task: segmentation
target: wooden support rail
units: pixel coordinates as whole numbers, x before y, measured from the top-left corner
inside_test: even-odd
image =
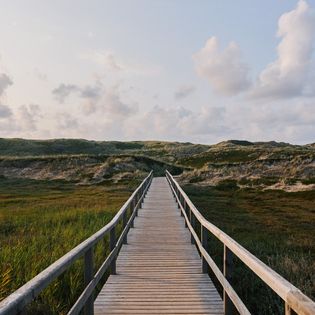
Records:
[[[84,256],[84,273],[85,289],[71,309],[68,314],[78,314],[83,308],[86,315],[93,315],[93,301],[94,303],[93,293],[95,288],[108,268],[111,267],[111,273],[115,275],[116,269],[116,258],[123,243],[127,241],[127,234],[132,225],[138,209],[141,205],[147,191],[151,183],[153,175],[152,171],[143,181],[117,213],[111,221],[101,229],[62,257],[20,288],[5,299],[0,304],[0,315],[13,315],[22,313],[28,304],[32,301],[51,283],[60,275],[68,269],[75,261]],[[94,274],[93,254],[95,245],[105,237],[110,232],[110,253],[97,272]],[[116,237],[116,227],[122,220],[123,229],[119,237]],[[127,211],[130,211],[128,220]]]
[[[315,315],[315,302],[305,295],[297,288],[265,264],[221,230],[217,227],[205,219],[196,208],[183,190],[170,173],[167,170],[166,176],[175,197],[186,221],[186,224],[189,229],[197,247],[202,257],[203,262],[208,264],[223,288],[224,296],[224,305],[225,315],[232,315],[233,304],[240,314],[250,314],[250,313],[231,285],[230,280],[233,274],[232,264],[233,260],[233,254],[237,257],[272,289],[276,294],[282,298],[285,304],[285,315],[292,315],[295,313],[299,315]],[[224,244],[224,269],[223,274],[207,252],[207,245],[205,241],[207,237],[205,230],[209,232]],[[194,228],[194,222],[191,218],[198,221],[201,227],[201,241]]]

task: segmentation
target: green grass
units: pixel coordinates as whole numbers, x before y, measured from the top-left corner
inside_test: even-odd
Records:
[[[204,152],[199,154],[195,154],[194,156],[181,159],[179,162],[181,165],[197,168],[201,168],[207,163],[235,163],[253,161],[259,156],[259,152],[256,152],[244,150],[235,150],[232,149],[228,150],[216,151],[212,151]]]
[[[216,188],[212,187],[199,187],[187,184],[184,189],[200,211],[208,220],[216,225],[264,262],[300,289],[311,298],[315,299],[315,236],[314,232],[315,220],[315,211],[314,207],[315,191],[289,193],[274,190],[262,191],[251,189],[239,189],[233,185],[224,185]],[[233,283],[240,296],[253,314],[267,315],[272,314],[283,314],[283,302],[257,277],[239,261],[235,258],[235,270]],[[210,253],[222,269],[222,259],[223,247],[214,237],[210,237]]]
[[[12,180],[0,178],[0,242],[1,246],[0,257],[0,300],[7,296],[74,247],[108,223],[138,184],[136,181],[129,184],[123,183],[119,185],[113,185],[110,181],[103,185],[91,186],[76,186],[76,184],[58,181]],[[71,305],[78,297],[83,287],[83,263],[81,258],[73,267],[50,285],[31,306],[28,311],[29,314],[65,314]],[[96,260],[96,266],[99,266],[108,249],[108,239],[95,248]]]

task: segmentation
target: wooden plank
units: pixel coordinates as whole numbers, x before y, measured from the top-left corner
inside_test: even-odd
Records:
[[[111,275],[95,301],[94,308],[96,315],[115,314],[202,314],[223,315],[223,302],[208,275],[202,273],[202,263],[195,246],[191,244],[191,238],[180,212],[165,178],[154,178],[150,188],[134,222],[134,227],[128,232],[127,244],[123,245],[117,260],[116,275]]]

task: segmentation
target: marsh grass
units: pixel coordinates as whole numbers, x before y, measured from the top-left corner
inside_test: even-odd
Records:
[[[314,207],[315,191],[311,191],[290,193],[273,190],[261,191],[253,189],[239,189],[231,184],[223,187],[200,187],[188,185],[183,188],[201,213],[211,222],[220,228],[285,278],[296,286],[313,299],[315,298],[315,237],[314,233],[315,219],[315,211]],[[283,301],[240,261],[236,257],[234,261],[235,267],[232,283],[238,293],[253,314],[266,315],[284,313]],[[209,235],[209,251],[222,271],[223,245],[214,237]]]
[[[60,181],[12,180],[1,178],[0,183],[0,247],[0,300],[7,296],[77,245],[109,222],[138,184],[137,180],[126,183],[113,184],[109,181],[102,185],[90,186],[79,186],[72,183]],[[27,314],[65,314],[78,297],[83,288],[83,260],[80,259],[47,288],[28,309]],[[95,270],[99,267],[108,253],[108,237],[95,248]]]

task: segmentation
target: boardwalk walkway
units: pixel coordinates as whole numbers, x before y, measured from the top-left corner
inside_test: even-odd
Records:
[[[202,273],[201,260],[195,246],[191,244],[190,235],[178,208],[166,178],[154,178],[143,204],[134,222],[134,226],[128,234],[128,244],[123,246],[117,260],[117,275],[111,275],[98,296],[94,304],[95,315],[114,314],[223,314],[223,303],[208,275]]]

